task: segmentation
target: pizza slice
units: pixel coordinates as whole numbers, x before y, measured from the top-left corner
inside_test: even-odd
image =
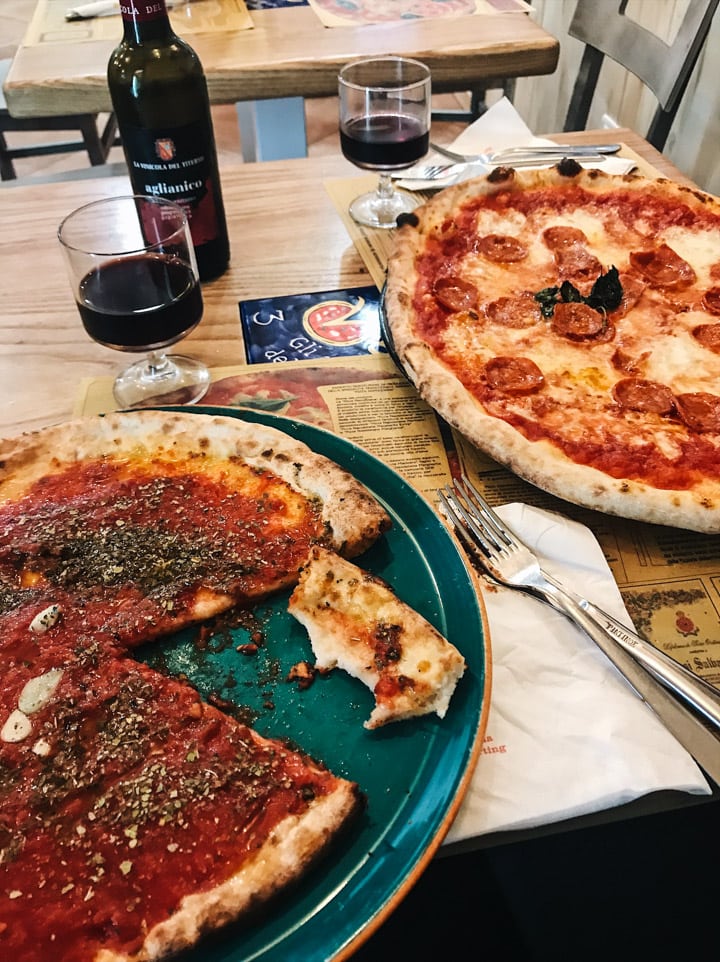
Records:
[[[325,854],[342,829],[362,811],[364,800],[356,784],[337,777],[306,755],[255,732],[202,701],[194,689],[127,658],[110,658],[97,663],[91,654],[45,648],[35,664],[19,665],[0,679],[1,704],[12,709],[0,733],[0,956],[31,962],[149,962],[194,944],[202,934],[253,910],[305,873],[311,864]]]
[[[232,418],[142,411],[74,421],[0,444],[0,613],[26,608],[36,615],[52,607],[68,632],[104,640],[105,645],[129,647],[213,616],[238,603],[251,603],[293,583],[313,544],[320,542],[350,557],[362,552],[391,525],[387,513],[357,480],[334,463],[278,430]]]
[[[316,546],[290,598],[288,610],[308,630],[318,670],[326,672],[338,666],[360,680],[374,693],[375,705],[365,727],[373,730],[387,723],[431,713],[444,717],[456,686],[465,669],[465,662],[460,652],[417,612],[399,598],[385,582],[324,547]]]

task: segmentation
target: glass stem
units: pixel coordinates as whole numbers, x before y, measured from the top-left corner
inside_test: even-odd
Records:
[[[160,351],[150,351],[147,356],[146,361],[146,375],[150,378],[160,378],[167,374],[171,366],[164,352]]]
[[[380,173],[377,188],[377,192],[379,199],[383,201],[393,196],[394,191],[394,187],[390,173],[385,172]]]

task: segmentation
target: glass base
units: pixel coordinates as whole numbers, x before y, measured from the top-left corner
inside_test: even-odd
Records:
[[[383,195],[377,191],[370,192],[359,196],[350,205],[348,209],[351,217],[358,223],[366,226],[387,229],[395,228],[398,215],[413,212],[423,201],[405,192],[394,190],[387,195]]]
[[[159,404],[193,404],[200,400],[207,392],[210,382],[209,370],[203,363],[188,357],[176,355],[151,354],[119,374],[113,386],[113,395],[120,406],[126,408],[151,406]]]

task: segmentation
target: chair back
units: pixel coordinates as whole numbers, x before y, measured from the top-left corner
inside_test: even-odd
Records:
[[[690,0],[674,41],[668,44],[647,28],[626,17],[627,0],[618,0],[617,9],[611,9],[607,0],[578,0],[568,34],[583,42],[586,46],[573,90],[564,128],[565,131],[585,129],[603,58],[607,56],[634,74],[653,92],[659,103],[646,138],[658,149],[662,149],[694,67],[707,37],[719,0]]]

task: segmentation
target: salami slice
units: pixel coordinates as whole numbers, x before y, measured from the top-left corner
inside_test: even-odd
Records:
[[[438,302],[444,307],[453,312],[478,309],[478,292],[474,285],[457,276],[440,277],[433,286],[433,292]]]
[[[647,285],[643,280],[631,274],[620,274],[620,282],[622,290],[622,295],[620,303],[616,309],[611,312],[614,319],[620,319],[629,313],[638,303]]]
[[[697,326],[692,332],[697,341],[712,352],[720,354],[720,323],[714,324],[706,324]]]
[[[509,235],[499,234],[490,234],[478,238],[476,246],[478,251],[489,260],[499,263],[511,263],[520,261],[527,257],[528,251],[527,247],[516,238]]]
[[[588,240],[583,231],[578,228],[561,225],[557,225],[549,228],[543,231],[542,238],[547,247],[554,252],[568,247],[588,244]]]
[[[521,328],[530,327],[538,323],[542,320],[540,305],[531,292],[524,292],[518,295],[503,297],[489,303],[485,307],[486,316],[494,323],[510,328]]]
[[[618,381],[613,388],[613,396],[623,409],[647,413],[654,413],[662,416],[671,414],[675,409],[675,398],[668,387],[658,382],[646,379],[629,377]]]
[[[683,422],[693,431],[700,433],[715,433],[720,432],[720,397],[706,392],[697,392],[677,395],[675,399],[678,411]]]
[[[720,315],[720,287],[714,287],[706,291],[701,302],[703,309],[710,313],[717,315]]]
[[[663,289],[674,290],[685,288],[693,284],[697,276],[691,265],[677,254],[671,247],[664,243],[655,248],[650,250],[631,252],[629,258],[632,265],[647,281],[651,286]]]
[[[486,378],[489,386],[493,389],[508,395],[526,395],[534,393],[542,388],[545,379],[540,369],[531,359],[521,356],[516,357],[500,356],[489,360],[485,367]]]
[[[604,332],[607,322],[605,315],[580,302],[561,302],[556,305],[553,315],[552,326],[554,332],[564,337],[577,341],[591,339],[596,337]]]

